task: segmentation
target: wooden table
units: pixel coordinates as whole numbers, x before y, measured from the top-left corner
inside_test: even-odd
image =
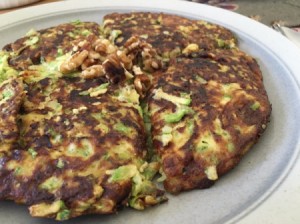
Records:
[[[19,7],[7,9],[0,10],[0,14],[1,14],[9,12],[19,9],[31,6],[43,4],[48,3],[62,1],[60,0],[44,0],[40,1],[36,3],[31,4]]]

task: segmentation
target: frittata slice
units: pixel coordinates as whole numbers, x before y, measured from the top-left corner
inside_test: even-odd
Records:
[[[137,36],[151,44],[161,57],[165,60],[176,57],[181,54],[190,55],[196,52],[219,48],[233,48],[237,46],[237,41],[233,33],[227,29],[218,25],[202,21],[192,20],[177,15],[173,15],[162,13],[140,12],[134,12],[130,13],[113,13],[105,16],[103,25],[104,29],[104,33],[110,40],[114,41],[116,45],[121,46],[132,36]]]
[[[158,189],[151,180],[159,168],[159,164],[155,162],[147,162],[146,137],[142,113],[139,103],[139,95],[136,90],[130,72],[126,70],[125,55],[105,39],[95,39],[91,42],[87,41],[78,43],[76,51],[56,58],[50,62],[44,62],[40,65],[32,66],[18,75],[23,79],[26,93],[19,117],[20,135],[18,139],[18,146],[9,155],[1,155],[0,184],[0,199],[13,200],[19,203],[27,204],[31,215],[35,217],[46,217],[64,220],[85,214],[107,214],[116,212],[119,207],[128,206],[140,210],[166,200],[163,191]],[[94,64],[89,64],[89,60],[98,52],[102,56],[95,58]]]
[[[48,62],[53,60],[57,57],[69,52],[76,46],[79,41],[88,40],[95,37],[99,37],[100,33],[100,27],[97,23],[91,22],[82,22],[78,20],[69,23],[61,24],[60,25],[38,31],[33,29],[28,32],[24,37],[19,39],[12,43],[6,45],[3,50],[10,53],[9,64],[14,68],[18,70],[22,70],[26,69],[31,65],[35,65],[40,64],[44,61]]]
[[[221,176],[236,166],[242,157],[258,139],[265,129],[271,112],[271,107],[264,87],[261,73],[257,62],[250,56],[238,50],[217,50],[202,53],[195,58],[180,58],[174,59],[165,74],[160,72],[155,75],[153,88],[147,99],[146,109],[151,120],[154,151],[160,156],[165,189],[171,193],[175,193],[196,188],[205,188],[210,186]]]

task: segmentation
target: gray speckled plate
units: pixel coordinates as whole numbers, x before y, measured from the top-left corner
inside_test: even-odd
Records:
[[[157,0],[102,0],[77,1],[75,0],[32,7],[11,13],[0,15],[0,47],[23,35],[31,28],[38,29],[77,19],[100,22],[105,14],[111,12],[123,12],[135,10],[173,13],[197,19],[202,19],[222,25],[232,30],[238,37],[242,49],[257,58],[263,72],[264,81],[273,109],[270,124],[262,138],[245,157],[237,168],[222,178],[212,188],[205,190],[197,190],[169,197],[169,202],[140,212],[129,209],[125,209],[116,215],[104,216],[87,216],[74,219],[63,223],[131,223],[230,223],[234,222],[245,223],[279,223],[283,220],[287,223],[299,223],[300,215],[296,210],[300,205],[300,181],[299,174],[300,166],[297,160],[300,148],[299,135],[300,120],[299,116],[300,106],[300,90],[299,86],[300,74],[300,50],[286,39],[267,27],[259,23],[238,14],[209,6],[189,2],[170,0],[161,1]],[[0,223],[44,224],[55,222],[52,220],[31,218],[28,213],[26,207],[9,202],[0,202]]]

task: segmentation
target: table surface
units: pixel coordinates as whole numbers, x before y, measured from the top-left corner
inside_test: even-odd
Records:
[[[9,12],[20,9],[27,7],[30,7],[31,6],[43,4],[55,2],[61,1],[63,0],[44,0],[40,1],[36,3],[30,4],[25,6],[17,7],[13,8],[5,9],[0,10],[0,14],[6,13]]]

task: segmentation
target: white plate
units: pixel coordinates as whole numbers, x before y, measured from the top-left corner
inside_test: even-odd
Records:
[[[286,39],[267,27],[246,17],[231,12],[205,5],[183,1],[167,0],[125,0],[94,0],[84,1],[80,0],[49,4],[25,9],[0,16],[0,43],[1,47],[26,33],[29,29],[34,28],[38,29],[77,19],[101,22],[103,15],[112,12],[126,12],[134,10],[145,11],[166,12],[209,21],[220,24],[232,30],[237,36],[242,49],[256,57],[263,71],[264,81],[273,109],[271,121],[269,126],[257,145],[247,154],[238,167],[224,177],[211,188],[206,190],[197,190],[169,197],[169,202],[149,209],[143,212],[139,212],[128,209],[121,211],[118,215],[106,216],[88,216],[75,219],[63,223],[180,223],[274,223],[300,223],[300,213],[298,212],[300,205],[300,164],[297,160],[300,148],[300,134],[299,130],[300,124],[299,114],[300,108],[300,93],[299,89],[300,71],[300,50]],[[16,205],[11,202],[0,202],[0,223],[45,224],[54,222],[52,220],[34,219],[29,216],[25,206]]]

